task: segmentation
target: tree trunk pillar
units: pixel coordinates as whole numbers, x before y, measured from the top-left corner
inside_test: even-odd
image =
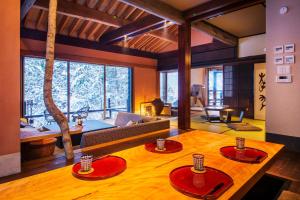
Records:
[[[62,134],[63,141],[66,158],[69,160],[73,159],[74,157],[71,138],[69,132],[68,120],[62,112],[58,108],[55,104],[52,95],[52,85],[54,65],[54,60],[55,40],[56,28],[57,4],[57,0],[50,0],[49,4],[48,27],[47,39],[46,48],[46,63],[44,83],[44,102],[47,110],[53,117],[59,126]]]

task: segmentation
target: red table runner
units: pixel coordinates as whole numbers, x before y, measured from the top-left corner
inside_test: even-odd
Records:
[[[126,168],[126,160],[120,157],[107,155],[109,156],[102,157],[93,161],[92,166],[94,170],[94,171],[89,174],[80,174],[78,173],[80,169],[80,162],[75,164],[72,169],[72,172],[75,177],[82,179],[91,180],[95,180],[104,179],[115,176],[123,172]]]
[[[170,153],[174,153],[182,150],[183,147],[181,143],[173,140],[166,140],[165,142],[165,146],[166,150],[164,151],[160,151],[156,149],[157,145],[156,146],[156,142],[148,143],[145,144],[145,149],[148,151],[156,153],[160,153],[165,154]]]
[[[236,161],[248,163],[259,163],[263,161],[269,155],[265,152],[254,148],[246,147],[244,149],[240,150],[238,149],[234,146],[225,146],[220,149],[221,154],[225,157]]]
[[[231,177],[225,173],[219,170],[209,167],[205,167],[206,172],[202,173],[196,173],[191,170],[192,164],[187,166],[183,166],[175,169],[169,174],[170,181],[172,186],[177,190],[182,193],[192,197],[199,198],[216,199],[229,188],[233,185],[233,181]]]

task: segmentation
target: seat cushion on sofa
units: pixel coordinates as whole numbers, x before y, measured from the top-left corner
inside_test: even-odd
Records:
[[[99,144],[113,141],[121,139],[135,136],[147,133],[162,130],[171,128],[170,127],[170,121],[168,120],[159,120],[151,122],[138,124],[130,126],[120,127],[101,130],[89,132],[83,134],[81,140],[81,145],[80,143],[81,148],[82,148]]]
[[[142,120],[144,123],[156,121],[159,119],[155,117],[143,116],[142,115]]]
[[[115,125],[121,127],[125,127],[129,121],[138,122],[143,118],[139,115],[133,113],[123,112],[119,112],[117,115],[117,117],[115,121]]]

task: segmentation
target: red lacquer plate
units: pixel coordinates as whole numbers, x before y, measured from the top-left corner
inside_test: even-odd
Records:
[[[163,153],[161,154],[173,153],[181,151],[183,147],[183,145],[179,142],[172,140],[166,140],[165,142],[165,146],[166,150],[162,151],[157,150],[156,147],[157,147],[156,142],[148,143],[145,144],[145,149],[148,151],[156,153]]]
[[[170,180],[171,184],[175,189],[184,194],[195,198],[208,199],[208,198],[215,199],[217,198],[233,185],[233,181],[231,177],[225,173],[219,170],[209,167],[205,167],[205,173],[196,173],[191,170],[192,165],[187,165],[189,166],[184,166],[174,169],[169,175]]]
[[[120,157],[114,156],[109,156],[111,155],[94,160],[92,164],[94,171],[89,174],[80,174],[78,173],[80,169],[80,163],[76,163],[73,167],[72,170],[72,174],[76,177],[81,179],[90,180],[97,180],[109,178],[117,175],[123,172],[126,168],[126,160]]]
[[[225,146],[220,149],[221,154],[225,157],[236,161],[248,163],[260,163],[265,159],[266,159],[268,155],[266,152],[254,148],[246,147],[242,150],[238,150],[235,146]]]

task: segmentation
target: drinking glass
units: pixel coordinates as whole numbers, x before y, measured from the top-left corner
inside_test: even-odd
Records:
[[[245,147],[245,138],[240,137],[236,137],[236,148],[239,149],[244,149]]]
[[[162,151],[163,150],[165,149],[165,139],[159,138],[159,140],[158,138],[156,142],[157,144],[157,149]]]
[[[83,172],[87,172],[91,170],[92,166],[93,157],[90,155],[84,155],[86,156],[81,156],[80,160],[81,168],[80,170]]]
[[[193,158],[194,170],[200,171],[204,171],[204,155],[200,154],[193,154]]]

